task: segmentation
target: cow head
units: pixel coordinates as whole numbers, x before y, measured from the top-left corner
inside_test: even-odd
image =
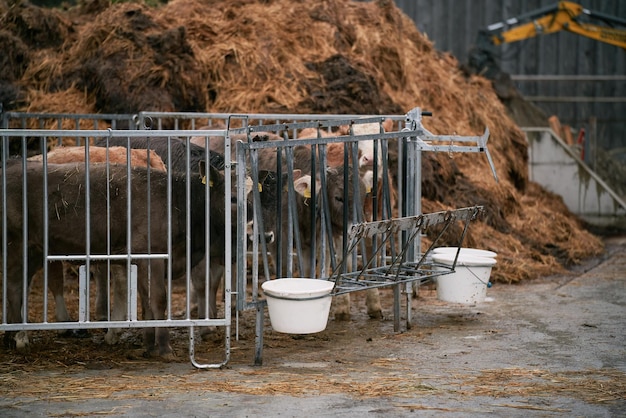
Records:
[[[355,178],[352,167],[348,166],[328,167],[323,174],[325,178],[326,191],[322,191],[322,185],[321,176],[318,176],[314,184],[310,175],[303,175],[294,181],[294,186],[296,191],[305,198],[312,198],[312,188],[315,187],[316,195],[320,196],[324,194],[328,200],[329,215],[334,230],[340,231],[344,226],[344,211],[347,211],[348,226],[355,220],[355,214],[362,219],[363,204],[366,192],[365,184],[359,176],[356,176],[356,187],[359,192],[355,193]],[[347,182],[345,182],[345,177],[347,173]]]
[[[284,203],[285,195],[288,185],[289,177],[286,172],[282,174],[280,178],[275,171],[267,170],[259,170],[258,175],[258,188],[261,207],[256,211],[262,220],[263,231],[261,231],[262,236],[266,243],[273,243],[280,229],[278,223],[278,212],[281,211],[281,207]],[[292,176],[294,183],[301,178],[301,170],[294,170]],[[252,223],[249,224],[248,234],[251,240],[253,239]]]
[[[382,128],[382,132],[390,132],[393,128],[393,121],[390,119],[386,119],[382,124],[377,123],[359,124],[353,125],[353,129],[354,135],[368,135],[380,133]],[[376,141],[359,141],[359,168],[369,168],[373,167],[375,158],[374,154],[375,154],[374,150],[377,143]],[[378,167],[382,167],[382,153],[379,146],[377,153]]]

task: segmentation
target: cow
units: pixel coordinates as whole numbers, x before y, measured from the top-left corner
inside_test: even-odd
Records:
[[[287,210],[290,204],[295,207],[298,220],[298,231],[302,237],[302,252],[307,255],[300,258],[304,265],[300,274],[308,276],[314,273],[311,268],[312,252],[317,250],[305,242],[310,242],[314,232],[319,236],[320,232],[319,213],[323,200],[318,197],[323,195],[327,202],[329,211],[328,216],[335,244],[339,244],[344,228],[344,210],[348,212],[348,217],[351,222],[355,219],[354,214],[362,210],[362,200],[365,195],[364,185],[359,178],[354,179],[354,169],[350,166],[340,166],[323,168],[316,164],[315,181],[313,177],[313,168],[311,158],[311,146],[297,144],[292,146],[290,155],[283,149],[283,164],[287,166],[287,160],[291,159],[294,168],[291,180],[294,184],[296,193],[295,200],[287,202],[288,194],[283,193],[283,204],[280,211],[283,224],[275,228],[281,230],[282,242],[286,242],[287,220]],[[278,150],[270,148],[259,149],[259,169],[277,172],[277,166]],[[263,218],[275,218],[277,208],[270,208],[270,212]],[[311,224],[311,211],[315,212],[316,225]],[[284,248],[283,263],[291,249]],[[314,186],[317,199],[311,201]],[[323,176],[326,189],[321,189]],[[356,192],[353,186],[356,181],[357,187]],[[278,254],[274,248],[275,259]],[[287,187],[287,181],[282,183]],[[339,245],[338,250],[343,246]]]
[[[128,149],[120,146],[113,146],[108,148],[96,146],[89,146],[89,163],[110,163],[127,164],[128,160]],[[85,162],[86,150],[84,146],[73,146],[71,147],[58,147],[54,148],[46,154],[47,162],[53,164],[61,164],[71,162]],[[161,157],[153,150],[149,150],[130,149],[130,165],[133,167],[141,166],[164,172],[166,171],[165,165]],[[43,154],[27,158],[30,161],[43,161]]]
[[[176,137],[167,138],[163,137],[135,137],[131,138],[114,137],[110,138],[97,138],[94,142],[94,146],[105,147],[119,146],[134,149],[149,149],[154,151],[162,160],[166,166],[170,164],[169,168],[177,172],[187,172],[187,163],[193,171],[197,171],[198,163],[206,158],[206,151],[203,147],[193,144],[186,145],[186,141]],[[208,160],[210,165],[219,170],[224,170],[224,157],[222,153],[210,151],[208,155]],[[189,161],[187,161],[187,150],[190,156]]]
[[[359,141],[359,167],[373,167],[375,159],[379,168],[382,167],[382,153],[379,147],[376,151],[377,157],[374,157],[376,145],[375,141]],[[382,124],[383,132],[390,132],[393,128],[393,121],[390,119],[386,119],[380,124],[378,123],[352,124],[352,132],[355,136],[362,135],[368,135],[380,133],[380,128]],[[342,126],[338,132],[342,135],[350,135],[350,126]]]
[[[374,141],[359,141],[357,153],[363,189],[362,194],[363,215],[365,221],[372,221],[374,216],[373,203],[373,181],[374,173],[368,162],[371,162],[373,157],[366,152],[370,147],[373,151]],[[346,159],[346,145],[340,141],[333,143],[328,143],[325,147],[327,167],[343,167],[347,160],[349,165],[354,161],[350,145],[347,147],[348,155]],[[294,166],[306,171],[311,170],[311,152],[309,146],[298,145],[293,148],[293,156]],[[378,289],[367,289],[366,302],[368,314],[372,319],[379,319],[383,317]],[[334,310],[335,318],[341,320],[350,320],[350,298],[348,293],[337,296]],[[301,139],[333,136],[342,134],[347,135],[348,130],[344,127],[336,134],[332,134],[327,131],[307,128],[301,131],[297,138]],[[370,134],[379,132],[379,123],[360,125],[354,125],[354,134]],[[379,177],[376,197],[379,201],[379,215],[382,208],[382,190],[383,184]],[[338,234],[333,237],[335,248],[342,248],[342,234]],[[382,152],[378,154],[380,162],[377,166],[378,172],[382,173]],[[348,270],[352,269],[351,259],[347,259]],[[273,164],[276,157],[270,154],[269,156]],[[336,180],[343,183],[343,177]],[[392,192],[392,206],[394,201]]]
[[[379,145],[374,141],[359,141],[359,148],[360,153],[359,160],[359,165],[368,190],[368,195],[365,208],[366,219],[370,221],[379,219],[383,214],[383,180],[386,180],[388,186],[389,200],[392,213],[386,213],[386,216],[392,217],[395,209],[397,197],[397,193],[395,189],[391,173],[387,173],[387,177],[383,179],[383,153]],[[379,124],[374,123],[370,124],[354,124],[353,131],[355,135],[375,134],[380,132]],[[384,131],[389,133],[393,128],[393,121],[387,118],[382,124]],[[374,196],[379,203],[374,209]],[[374,162],[376,159],[377,173],[374,173]],[[376,158],[374,156],[375,143],[377,145]],[[376,178],[376,185],[373,178]],[[376,190],[372,189],[376,186]]]
[[[259,191],[260,203],[260,211],[257,207],[257,212],[260,216],[263,227],[260,237],[271,249],[275,242],[276,231],[279,227],[276,223],[277,207],[278,195],[282,192],[278,190],[279,184],[286,185],[287,177],[283,174],[281,183],[279,177],[273,168],[268,169],[258,168],[257,173],[258,186],[256,186]],[[208,143],[211,152],[224,153],[225,149],[225,136],[212,136],[208,137],[200,136],[190,138],[191,143],[203,147]],[[271,140],[274,141],[281,139],[278,135],[265,132],[256,132],[251,135],[250,139],[254,142]],[[247,135],[243,134],[235,134],[230,137],[233,142],[238,141],[247,141]],[[204,312],[206,305],[206,301],[199,297],[198,302],[198,310]],[[219,283],[212,281],[210,285],[212,286],[210,293],[215,294]],[[216,309],[215,304],[209,304],[209,312],[211,316],[215,315]],[[231,147],[231,158],[235,158],[236,146]],[[253,239],[252,228],[248,228],[248,236]],[[248,195],[248,200],[251,205],[253,196]],[[214,275],[220,275],[220,271],[216,271]],[[247,213],[252,215],[254,208]],[[201,332],[202,338],[206,335]],[[207,129],[207,126],[200,129]],[[251,176],[251,169],[249,173]]]
[[[309,245],[314,230],[310,222],[310,214],[309,198],[303,197],[303,193],[308,193],[312,190],[310,178],[311,168],[311,145],[295,145],[291,147],[291,155],[288,157],[283,147],[282,152],[283,168],[287,165],[288,159],[292,160],[294,169],[305,175],[300,180],[295,175],[292,179],[296,184],[296,191],[299,195],[291,204],[295,206],[299,221],[298,230],[302,239],[302,256],[298,260],[303,263],[301,275],[308,276],[312,274],[311,267],[312,254],[316,250]],[[343,174],[345,162],[352,163],[353,159],[352,152],[345,158],[345,145],[341,142],[325,144],[326,166],[335,170],[325,171],[331,213],[336,205],[343,198],[344,182]],[[292,249],[287,247],[286,227],[287,217],[286,202],[281,209],[271,204],[261,209],[265,214],[262,219],[267,230],[280,230],[280,243],[282,250],[278,252],[276,241],[269,246],[275,262],[280,259],[280,265],[276,265],[276,272],[282,274],[287,272],[287,260]],[[369,179],[370,185],[365,184],[364,190],[359,183],[361,201],[366,210],[364,220],[370,220],[373,216],[371,190],[373,186],[373,172],[369,164],[373,165],[373,156],[368,153],[374,149],[374,141],[358,141],[358,159],[364,179]],[[278,171],[276,163],[279,151],[270,147],[257,150],[260,162],[259,169]],[[335,250],[340,252],[343,247],[342,237],[343,225],[342,211],[336,210],[331,217],[332,221],[333,241]],[[377,289],[370,289],[367,296],[368,314],[373,318],[382,318],[382,312]],[[299,132],[297,138],[301,139],[345,135],[347,131],[343,130],[333,134],[323,130],[307,128]],[[337,319],[350,319],[349,294],[340,296],[334,313]],[[197,143],[208,144],[212,150],[224,152],[223,137],[210,137],[207,142],[204,137],[197,137]],[[354,129],[360,134],[380,133],[380,123],[366,124],[356,125]],[[263,137],[250,135],[253,141],[266,140],[278,140],[283,139],[273,134]],[[276,213],[281,213],[282,225],[275,225]],[[379,162],[379,173],[382,169],[382,152],[378,154]],[[391,120],[387,119],[384,124],[385,129],[390,129]],[[377,184],[382,193],[382,179]],[[352,202],[354,198],[350,193],[348,203]],[[283,192],[283,201],[286,201],[286,193]],[[337,170],[341,170],[341,175],[337,175]],[[319,197],[319,179],[317,189]],[[352,210],[349,219],[353,219]],[[305,186],[308,178],[309,187]],[[366,198],[370,204],[364,203]],[[346,260],[350,268],[350,260]],[[367,129],[360,129],[365,125]],[[282,184],[286,186],[286,179]],[[320,230],[316,230],[318,237]],[[256,132],[252,135],[261,135]],[[321,170],[318,165],[317,170]]]
[[[147,137],[137,137],[135,138],[100,138],[95,141],[96,146],[120,146],[135,149],[150,149],[158,154],[172,172],[186,172],[188,164],[193,171],[207,157],[211,166],[219,170],[223,170],[225,166],[224,154],[211,150],[207,150],[202,146],[187,142],[179,138]],[[225,248],[223,244],[221,247],[211,248],[211,256],[208,265],[210,271],[209,294],[209,314],[214,318],[217,312],[216,299],[217,290],[224,276],[225,268]],[[193,270],[191,274],[194,298],[198,307],[198,311],[201,319],[206,319],[206,290],[205,270],[207,266],[206,260],[202,260]],[[237,206],[236,193],[237,184],[233,180],[231,194],[231,207],[233,212],[232,233],[233,247],[236,248],[236,216]],[[247,199],[246,204],[247,223],[252,222],[252,203]],[[117,341],[116,335],[118,331],[112,331],[105,339],[109,344]],[[247,178],[245,195],[249,198],[252,185],[249,178]],[[201,336],[206,339],[211,328],[201,329]],[[116,299],[123,299],[124,295],[122,292]],[[121,311],[113,307],[114,312]],[[237,255],[233,251],[233,257]],[[189,159],[186,157],[189,152]]]
[[[119,164],[126,164],[129,160],[132,167],[149,167],[153,170],[166,171],[163,161],[153,150],[129,149],[119,146],[107,147],[89,146],[89,163],[94,164],[102,163]],[[66,307],[63,292],[64,275],[68,270],[67,266],[61,266],[61,275],[58,270],[60,262],[52,262],[49,268],[49,286],[55,300],[55,317],[58,322],[67,322],[71,320]],[[96,315],[98,320],[108,320],[108,292],[106,272],[99,265],[95,264],[91,268],[91,272],[96,280],[97,287],[96,298]],[[74,147],[55,147],[46,154],[46,161],[51,164],[86,162],[86,147],[82,146]],[[113,289],[120,303],[115,304],[112,319],[117,320],[123,320],[125,316],[124,311],[124,305],[121,301],[125,300],[125,292],[126,286],[120,282],[125,273],[121,265],[111,265]],[[105,336],[105,341],[112,344],[116,339],[116,332],[110,329]],[[43,153],[28,158],[29,161],[44,161]]]
[[[366,186],[366,196],[364,206],[364,213],[366,221],[379,220],[383,213],[383,176],[384,172],[383,161],[383,152],[376,140],[359,140],[358,145],[358,164],[362,178]],[[336,133],[330,133],[326,130],[320,130],[313,128],[305,128],[298,133],[297,138],[304,139],[322,137],[355,135],[353,136],[368,135],[380,133],[381,125],[385,133],[393,130],[393,121],[387,118],[381,123],[352,124],[352,133],[349,126],[341,126]],[[346,164],[344,142],[331,142],[326,145],[326,157],[327,165],[332,167]],[[389,172],[386,179],[391,210],[394,211],[396,205],[397,195],[393,183],[393,178]],[[352,165],[352,156],[348,154],[347,162]],[[375,159],[377,171],[376,177],[373,172]],[[392,213],[385,213],[386,216],[392,216]],[[375,201],[377,203],[374,209]]]
[[[273,141],[282,140],[283,138],[275,133],[263,131],[254,131],[250,133],[250,139],[252,142]],[[210,149],[219,153],[224,154],[224,136],[208,136],[209,149]],[[202,147],[205,147],[208,138],[204,136],[195,136],[190,138],[190,142],[195,145]],[[248,134],[231,134],[230,139],[233,144],[237,141],[241,141],[248,142]],[[197,130],[210,130],[216,128],[209,126],[203,126]]]
[[[43,189],[45,175],[48,183],[48,253],[52,255],[63,254],[86,254],[86,215],[84,195],[86,174],[88,169],[90,182],[91,254],[98,254],[152,253],[168,253],[167,198],[168,174],[157,171],[149,172],[145,167],[130,168],[131,205],[133,216],[127,226],[127,208],[128,200],[127,181],[128,167],[121,165],[96,165],[87,167],[83,164],[49,164],[47,174],[40,162],[28,162],[26,168],[28,237],[23,237],[23,187],[24,175],[21,162],[9,161],[1,171],[6,180],[7,254],[7,278],[7,323],[18,323],[22,321],[23,267],[23,241],[27,241],[27,275],[29,282],[36,271],[43,267],[44,230]],[[191,266],[197,266],[205,255],[206,233],[210,236],[211,242],[219,242],[224,230],[225,185],[223,173],[200,160],[197,173],[189,178],[191,192],[190,207],[187,211],[186,176],[177,172],[172,173],[171,201],[173,218],[171,223],[172,251],[171,267],[174,276],[182,276],[186,267],[187,236],[190,237]],[[138,268],[138,287],[144,319],[164,319],[167,299],[165,283],[165,265],[163,261],[135,260]],[[168,330],[163,328],[147,328],[144,332],[144,343],[147,355],[157,354],[167,357],[172,355]],[[20,333],[6,332],[4,338],[5,344],[20,347],[28,344],[28,340],[20,340]],[[205,217],[205,196],[207,187],[204,183],[208,184],[212,208],[208,226]],[[107,232],[107,223],[100,220],[108,205],[111,215],[111,227]],[[145,194],[149,187],[152,198],[150,207],[146,205]],[[187,213],[191,216],[192,229],[187,231],[186,224]],[[130,249],[128,245],[127,228],[131,228]],[[149,230],[151,238],[149,243],[146,236]],[[111,197],[107,202],[107,188]]]
[[[397,193],[393,184],[392,177],[389,172],[384,179],[383,152],[377,141],[371,140],[363,140],[358,142],[358,164],[366,189],[366,195],[364,201],[364,217],[365,221],[381,220],[381,216],[393,217],[397,198]],[[352,134],[356,136],[363,135],[368,135],[380,133],[381,126],[386,133],[393,129],[393,120],[385,119],[382,123],[352,124]],[[383,318],[378,289],[367,289],[366,302],[369,316],[374,319]],[[337,298],[335,309],[335,317],[339,319],[350,319],[350,310],[349,293]],[[344,153],[342,148],[329,149],[328,160],[337,163],[343,163]],[[391,213],[384,211],[384,180],[386,180]],[[350,127],[344,126],[337,132],[341,135],[351,135]],[[373,171],[376,164],[376,173]]]

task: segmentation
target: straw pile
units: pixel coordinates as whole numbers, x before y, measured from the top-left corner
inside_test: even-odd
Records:
[[[110,4],[103,0],[86,0],[76,8],[63,12],[38,8],[24,3],[11,7],[1,5],[0,40],[11,45],[9,54],[0,58],[0,70],[9,76],[2,88],[5,106],[24,111],[54,112],[131,113],[143,110],[170,111],[402,114],[417,106],[434,112],[434,117],[424,121],[428,129],[438,134],[481,135],[487,126],[491,133],[489,145],[501,182],[493,181],[486,159],[462,155],[424,155],[424,212],[482,204],[486,207],[486,217],[471,229],[466,245],[497,251],[499,257],[492,279],[510,283],[560,272],[566,266],[602,252],[600,240],[585,230],[559,199],[528,181],[526,140],[486,79],[460,71],[455,57],[440,52],[390,0],[355,2],[344,0],[305,2],[294,0],[173,0],[158,9],[135,3]]]

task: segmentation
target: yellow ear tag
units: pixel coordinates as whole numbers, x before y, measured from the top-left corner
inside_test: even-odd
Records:
[[[304,191],[303,196],[306,198],[311,198],[311,192],[310,188],[308,188]]]
[[[258,183],[258,190],[260,194],[263,190],[262,189],[262,184],[260,183]]]
[[[202,184],[206,184],[206,176],[203,176],[202,179]],[[209,186],[212,187],[213,185],[213,181],[209,181]]]
[[[372,187],[367,187],[366,189],[366,193],[368,194],[372,192]]]

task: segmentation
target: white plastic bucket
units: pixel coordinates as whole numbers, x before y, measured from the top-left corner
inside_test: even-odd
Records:
[[[456,303],[470,304],[482,303],[485,299],[492,267],[496,264],[496,259],[492,257],[482,257],[466,255],[459,255],[454,273],[446,274],[436,277],[437,296],[439,300]],[[433,254],[432,258],[434,262],[448,266],[452,266],[455,258],[455,253],[446,254],[441,252],[440,254]],[[439,270],[448,270],[444,267],[435,267]]]
[[[334,282],[318,279],[288,278],[268,280],[261,285],[266,297],[271,324],[273,329],[278,332],[296,334],[308,334],[322,331],[326,328],[332,299],[330,294],[334,286]]]
[[[461,248],[459,254],[465,256],[473,256],[493,258],[497,257],[497,253],[492,251],[472,248]],[[459,249],[458,247],[437,247],[432,250],[432,254],[456,254]]]

